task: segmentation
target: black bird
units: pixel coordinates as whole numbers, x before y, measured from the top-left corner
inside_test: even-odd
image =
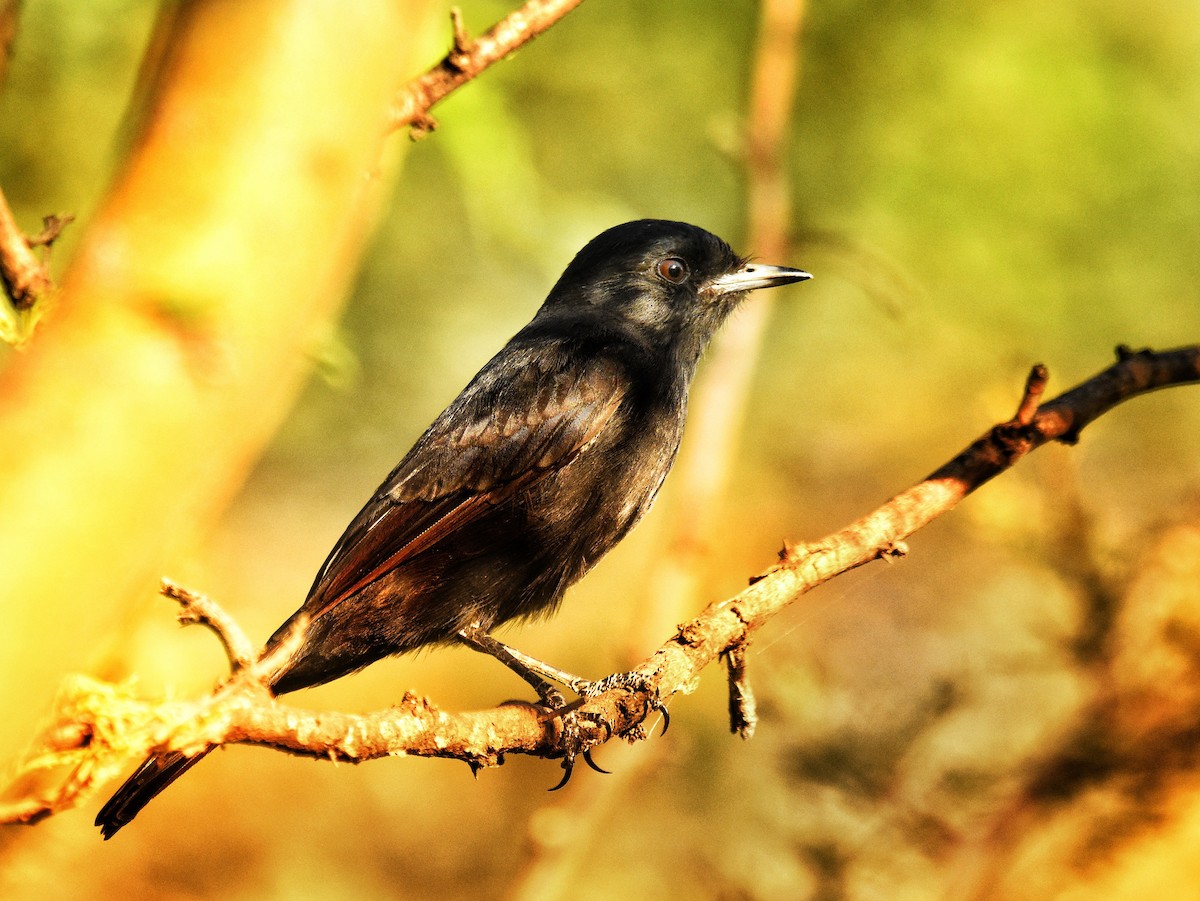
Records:
[[[352,521],[323,564],[303,606],[269,638],[262,656],[278,653],[295,628],[301,631],[298,646],[269,676],[276,695],[338,679],[388,655],[460,640],[479,647],[491,630],[510,620],[552,613],[566,590],[620,540],[649,508],[676,455],[685,421],[689,387],[699,357],[718,327],[750,290],[810,279],[800,270],[748,262],[718,237],[693,225],[663,220],[640,220],[613,227],[592,240],[572,260],[534,317],[475,377],[420,438]],[[106,839],[131,820],[144,805],[204,756],[167,752],[150,756],[100,811],[96,821]]]

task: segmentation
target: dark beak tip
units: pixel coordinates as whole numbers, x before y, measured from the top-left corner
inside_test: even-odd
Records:
[[[778,275],[775,284],[779,285],[794,284],[804,282],[812,279],[813,275],[806,271],[789,267],[776,267],[778,271]]]
[[[768,275],[773,277],[774,282],[779,285],[796,283],[812,279],[813,275],[807,271],[792,267],[784,266],[757,266],[748,266],[746,271],[761,270],[766,270]]]

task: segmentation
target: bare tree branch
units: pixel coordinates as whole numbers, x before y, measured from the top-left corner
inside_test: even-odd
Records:
[[[236,672],[253,664],[254,645],[232,618],[207,596],[195,593],[167,579],[163,579],[160,591],[163,596],[178,601],[182,607],[177,619],[182,625],[200,624],[210,628],[224,646],[232,671]]]
[[[466,30],[460,9],[452,8],[453,47],[441,61],[427,72],[407,83],[398,94],[392,107],[390,125],[395,131],[409,126],[413,139],[419,138],[436,128],[436,122],[430,114],[431,108],[452,92],[545,31],[580,4],[583,0],[530,0],[508,15],[477,39],[471,39]]]
[[[76,676],[63,688],[53,724],[21,765],[22,776],[56,767],[70,768],[60,788],[44,796],[30,796],[0,809],[0,822],[34,822],[55,811],[71,807],[119,772],[124,758],[168,749],[196,753],[218,744],[254,743],[301,755],[353,762],[386,756],[411,755],[460,759],[474,768],[499,765],[507,753],[561,756],[559,722],[533,706],[513,704],[478,712],[448,714],[424,699],[408,693],[394,708],[363,714],[304,711],[271,699],[257,666],[239,669],[212,697],[186,702],[154,702],[137,699],[125,688]],[[770,618],[817,585],[872,560],[902,555],[906,538],[1036,448],[1050,441],[1074,442],[1085,425],[1124,400],[1164,387],[1200,381],[1200,345],[1162,352],[1118,350],[1118,362],[1077,387],[1038,407],[1026,423],[1016,419],[998,424],[930,476],[855,523],[817,542],[787,546],[776,564],[735,597],[710,605],[634,670],[645,677],[647,688],[637,693],[616,688],[579,706],[589,741],[600,744],[615,734],[636,739],[655,699],[691,690],[704,667],[742,647]],[[232,621],[206,598],[206,615],[192,618],[218,630],[236,666],[247,641]],[[1035,368],[1020,408],[1041,386],[1045,371]],[[181,591],[168,583],[163,591],[174,598]]]

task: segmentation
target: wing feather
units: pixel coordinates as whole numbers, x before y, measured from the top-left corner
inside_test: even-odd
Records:
[[[548,355],[543,352],[529,357],[544,361],[541,365],[521,365],[521,360],[489,364],[437,420],[389,476],[344,533],[321,568],[304,607],[311,619],[319,616],[395,568],[468,525],[493,505],[566,465],[587,448],[619,409],[625,394],[617,366],[600,358],[587,367],[572,361],[569,354]]]

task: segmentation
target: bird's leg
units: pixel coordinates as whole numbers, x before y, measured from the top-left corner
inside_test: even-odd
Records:
[[[567,706],[562,693],[550,683],[551,679],[565,685],[571,684],[554,676],[557,671],[498,641],[488,634],[477,624],[473,624],[459,631],[458,636],[462,642],[475,650],[493,657],[499,661],[529,684],[538,694],[543,703],[554,712]],[[560,673],[573,679],[569,674]]]
[[[589,700],[611,690],[623,689],[632,693],[650,694],[653,687],[645,676],[635,672],[617,673],[596,681],[587,680],[532,657],[493,638],[475,624],[459,632],[459,638],[468,645],[499,660],[537,690],[543,701],[549,703],[546,692],[553,692],[562,704],[562,695],[549,683],[553,682],[568,687],[583,699]],[[669,721],[667,710],[656,697],[650,698],[651,707],[663,714],[665,722]]]
[[[545,663],[503,643],[484,633],[476,627],[471,627],[475,630],[468,635],[470,629],[460,632],[460,638],[473,647],[498,659],[537,689],[539,684],[545,685],[552,682],[569,687],[579,695],[584,696],[583,688],[593,683]]]

